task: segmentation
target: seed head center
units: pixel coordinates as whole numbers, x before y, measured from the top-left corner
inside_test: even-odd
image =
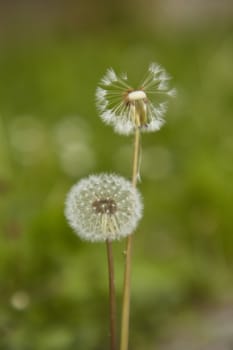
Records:
[[[116,202],[112,199],[96,199],[92,204],[92,206],[96,214],[106,214],[104,213],[111,215],[115,214],[116,210],[117,212],[117,207]]]
[[[127,98],[128,96],[128,100],[129,102],[137,100],[141,100],[146,98],[146,95],[144,91],[140,90],[134,90],[136,91],[129,92]]]

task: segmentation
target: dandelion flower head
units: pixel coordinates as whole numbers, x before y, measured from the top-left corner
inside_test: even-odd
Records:
[[[137,189],[134,188],[128,180],[114,174],[101,174],[99,175],[92,175],[87,178],[82,180],[73,186],[67,196],[65,212],[65,215],[70,225],[81,239],[92,241],[100,241],[120,239],[132,233],[135,229],[139,220],[142,215],[142,204],[141,197]]]
[[[170,84],[170,76],[166,73],[165,69],[156,63],[149,64],[148,73],[136,89],[129,85],[127,74],[117,75],[113,69],[108,69],[106,73],[102,79],[96,92],[96,101],[100,116],[104,122],[113,126],[116,132],[123,134],[130,134],[134,132],[136,128],[140,128],[141,131],[155,131],[160,129],[164,122],[163,117],[167,109],[167,97],[175,95],[175,89],[171,89]]]

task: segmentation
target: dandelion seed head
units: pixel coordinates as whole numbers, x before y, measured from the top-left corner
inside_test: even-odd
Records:
[[[114,130],[118,133],[127,135],[134,133],[135,129],[138,128],[142,131],[154,131],[159,130],[164,123],[164,116],[166,109],[161,107],[167,98],[175,96],[175,89],[171,89],[170,84],[170,77],[162,66],[152,62],[149,66],[148,71],[144,79],[138,87],[134,88],[128,84],[128,78],[126,73],[117,75],[113,69],[108,69],[101,81],[99,86],[96,91],[96,100],[98,110],[103,121],[113,126]]]
[[[87,178],[82,180],[72,187],[67,196],[65,208],[65,215],[70,225],[81,239],[92,241],[97,241],[114,240],[122,238],[132,233],[135,229],[142,215],[142,201],[138,190],[133,187],[130,182],[123,178],[114,174],[101,174],[99,175],[92,175]]]

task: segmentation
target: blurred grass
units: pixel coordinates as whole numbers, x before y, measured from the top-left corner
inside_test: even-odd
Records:
[[[172,74],[179,95],[169,108],[166,125],[159,133],[143,135],[142,181],[140,188],[144,196],[145,208],[144,217],[135,236],[132,302],[132,349],[153,349],[154,342],[172,314],[190,305],[210,302],[230,295],[232,288],[233,239],[232,209],[233,141],[232,137],[233,77],[232,66],[233,56],[232,33],[228,30],[217,31],[211,30],[167,37],[139,32],[132,35],[122,32],[84,36],[44,38],[36,41],[9,42],[1,45],[0,66],[0,247],[0,301],[1,305],[0,324],[0,350],[107,349],[107,284],[105,246],[80,242],[66,224],[63,213],[65,195],[72,184],[91,172],[114,171],[127,177],[131,175],[130,159],[132,139],[113,134],[112,129],[102,124],[95,109],[94,96],[96,86],[107,67],[112,66],[118,71],[127,71],[135,81],[140,78],[151,61],[158,61]],[[118,299],[120,303],[122,279],[124,242],[115,243]]]

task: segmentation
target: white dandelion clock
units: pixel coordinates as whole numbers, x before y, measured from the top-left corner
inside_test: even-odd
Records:
[[[70,225],[81,239],[92,241],[99,241],[114,240],[122,238],[132,233],[135,229],[142,215],[142,204],[141,197],[137,189],[132,186],[130,182],[119,176],[112,174],[101,174],[99,175],[94,175],[82,180],[72,187],[67,196],[65,212],[65,215]]]
[[[123,134],[130,134],[134,132],[136,128],[140,128],[141,131],[155,131],[160,129],[164,122],[163,118],[167,108],[167,98],[175,95],[175,89],[170,88],[170,76],[166,73],[165,69],[153,62],[149,67],[146,76],[140,85],[136,88],[134,88],[128,84],[128,78],[126,74],[117,75],[113,69],[108,69],[106,73],[102,79],[96,92],[96,101],[100,116],[104,122],[113,126],[116,132]]]

